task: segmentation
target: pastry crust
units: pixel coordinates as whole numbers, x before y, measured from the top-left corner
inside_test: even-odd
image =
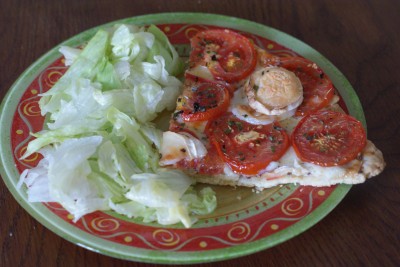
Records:
[[[301,162],[292,155],[294,152],[291,148],[284,157],[291,158],[295,161],[292,167],[277,165],[275,169],[256,176],[249,176],[239,175],[229,171],[224,175],[218,175],[212,176],[189,173],[197,182],[216,185],[243,186],[250,187],[254,187],[260,190],[283,184],[293,183],[295,184],[319,187],[344,183],[347,184],[357,184],[365,182],[367,179],[380,174],[383,170],[386,164],[381,153],[372,142],[368,140],[365,148],[359,156],[344,166],[326,167],[322,167],[309,163]],[[322,175],[324,171],[328,175]]]

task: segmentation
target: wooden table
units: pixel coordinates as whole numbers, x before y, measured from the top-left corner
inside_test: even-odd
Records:
[[[240,258],[216,263],[202,264],[198,266],[389,266],[400,265],[400,152],[400,125],[399,121],[400,81],[400,33],[400,1],[376,0],[330,1],[326,0],[288,1],[239,0],[233,1],[190,0],[186,1],[179,0],[93,1],[24,1],[2,0],[0,6],[0,94],[2,98],[19,75],[41,55],[64,40],[91,27],[123,18],[152,13],[186,11],[210,12],[243,18],[273,27],[298,38],[313,47],[329,59],[343,72],[355,89],[363,106],[368,126],[368,137],[383,151],[387,164],[386,170],[379,176],[360,185],[354,186],[340,204],[326,217],[310,229],[296,237],[270,249]],[[0,266],[10,267],[25,266],[154,266],[149,264],[124,261],[95,253],[70,243],[42,226],[18,205],[2,181],[0,185]]]

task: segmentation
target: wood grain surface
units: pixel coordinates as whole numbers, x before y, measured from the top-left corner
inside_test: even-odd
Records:
[[[172,0],[74,1],[46,1],[42,0],[30,1],[0,0],[0,95],[2,99],[12,84],[25,69],[44,53],[61,42],[89,28],[118,19],[151,13],[183,11],[217,13],[247,19],[273,27],[289,34],[310,45],[330,60],[348,79],[355,89],[363,106],[368,126],[368,137],[383,151],[387,164],[386,170],[380,175],[360,185],[354,186],[340,204],[326,217],[310,229],[292,239],[270,249],[236,259],[214,263],[204,263],[196,266],[390,266],[400,266],[400,104],[400,1],[383,0],[367,1],[362,0],[340,1],[317,0],[289,1],[237,0],[233,1],[189,0]],[[151,264],[124,261],[99,254],[71,243],[45,228],[20,207],[1,180],[0,185],[0,266],[10,267],[27,266],[155,266]]]

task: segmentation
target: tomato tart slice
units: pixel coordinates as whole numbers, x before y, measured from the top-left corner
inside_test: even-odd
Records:
[[[178,168],[193,176],[200,182],[212,184],[255,187],[261,189],[287,183],[316,186],[327,186],[339,183],[357,184],[377,175],[384,169],[385,164],[382,154],[366,136],[366,132],[361,123],[343,111],[338,103],[339,97],[331,80],[317,64],[302,57],[280,57],[269,53],[241,34],[227,29],[213,29],[199,32],[191,40],[191,50],[188,67],[185,73],[182,94],[178,97],[176,108],[171,117],[169,131],[163,132],[163,140],[161,148],[160,165],[169,168]]]

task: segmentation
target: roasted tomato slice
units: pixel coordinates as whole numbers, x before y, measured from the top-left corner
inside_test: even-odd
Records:
[[[297,125],[292,134],[292,144],[297,155],[302,161],[309,162],[322,166],[328,166],[343,165],[354,159],[366,145],[366,134],[361,122],[350,116],[339,112],[327,110],[321,110],[304,117]]]
[[[207,125],[206,132],[211,142],[215,147],[220,156],[231,168],[236,173],[247,175],[255,175],[268,166],[271,161],[278,160],[285,152],[289,145],[289,139],[284,129],[280,127],[278,123],[266,125],[253,125],[239,119],[231,113],[226,114],[211,121]]]
[[[316,64],[310,61],[300,57],[282,57],[280,60],[280,66],[289,70],[295,73],[300,80],[303,86],[303,93],[304,99],[302,104],[298,108],[295,115],[303,116],[323,108],[327,106],[330,102],[334,96],[334,88],[332,82]]]
[[[253,44],[249,39],[235,32],[228,30],[215,29],[202,31],[195,35],[191,40],[191,44],[192,50],[190,56],[190,62],[195,66],[198,64],[208,67],[215,79],[222,80],[230,83],[237,82],[247,77],[255,68],[257,61],[257,54]]]
[[[185,82],[185,90],[184,95],[178,98],[177,109],[182,111],[181,116],[184,121],[204,121],[209,120],[218,116],[225,112],[228,109],[230,101],[230,96],[228,86],[222,83],[218,83],[204,80],[200,81],[195,81],[188,79]]]

